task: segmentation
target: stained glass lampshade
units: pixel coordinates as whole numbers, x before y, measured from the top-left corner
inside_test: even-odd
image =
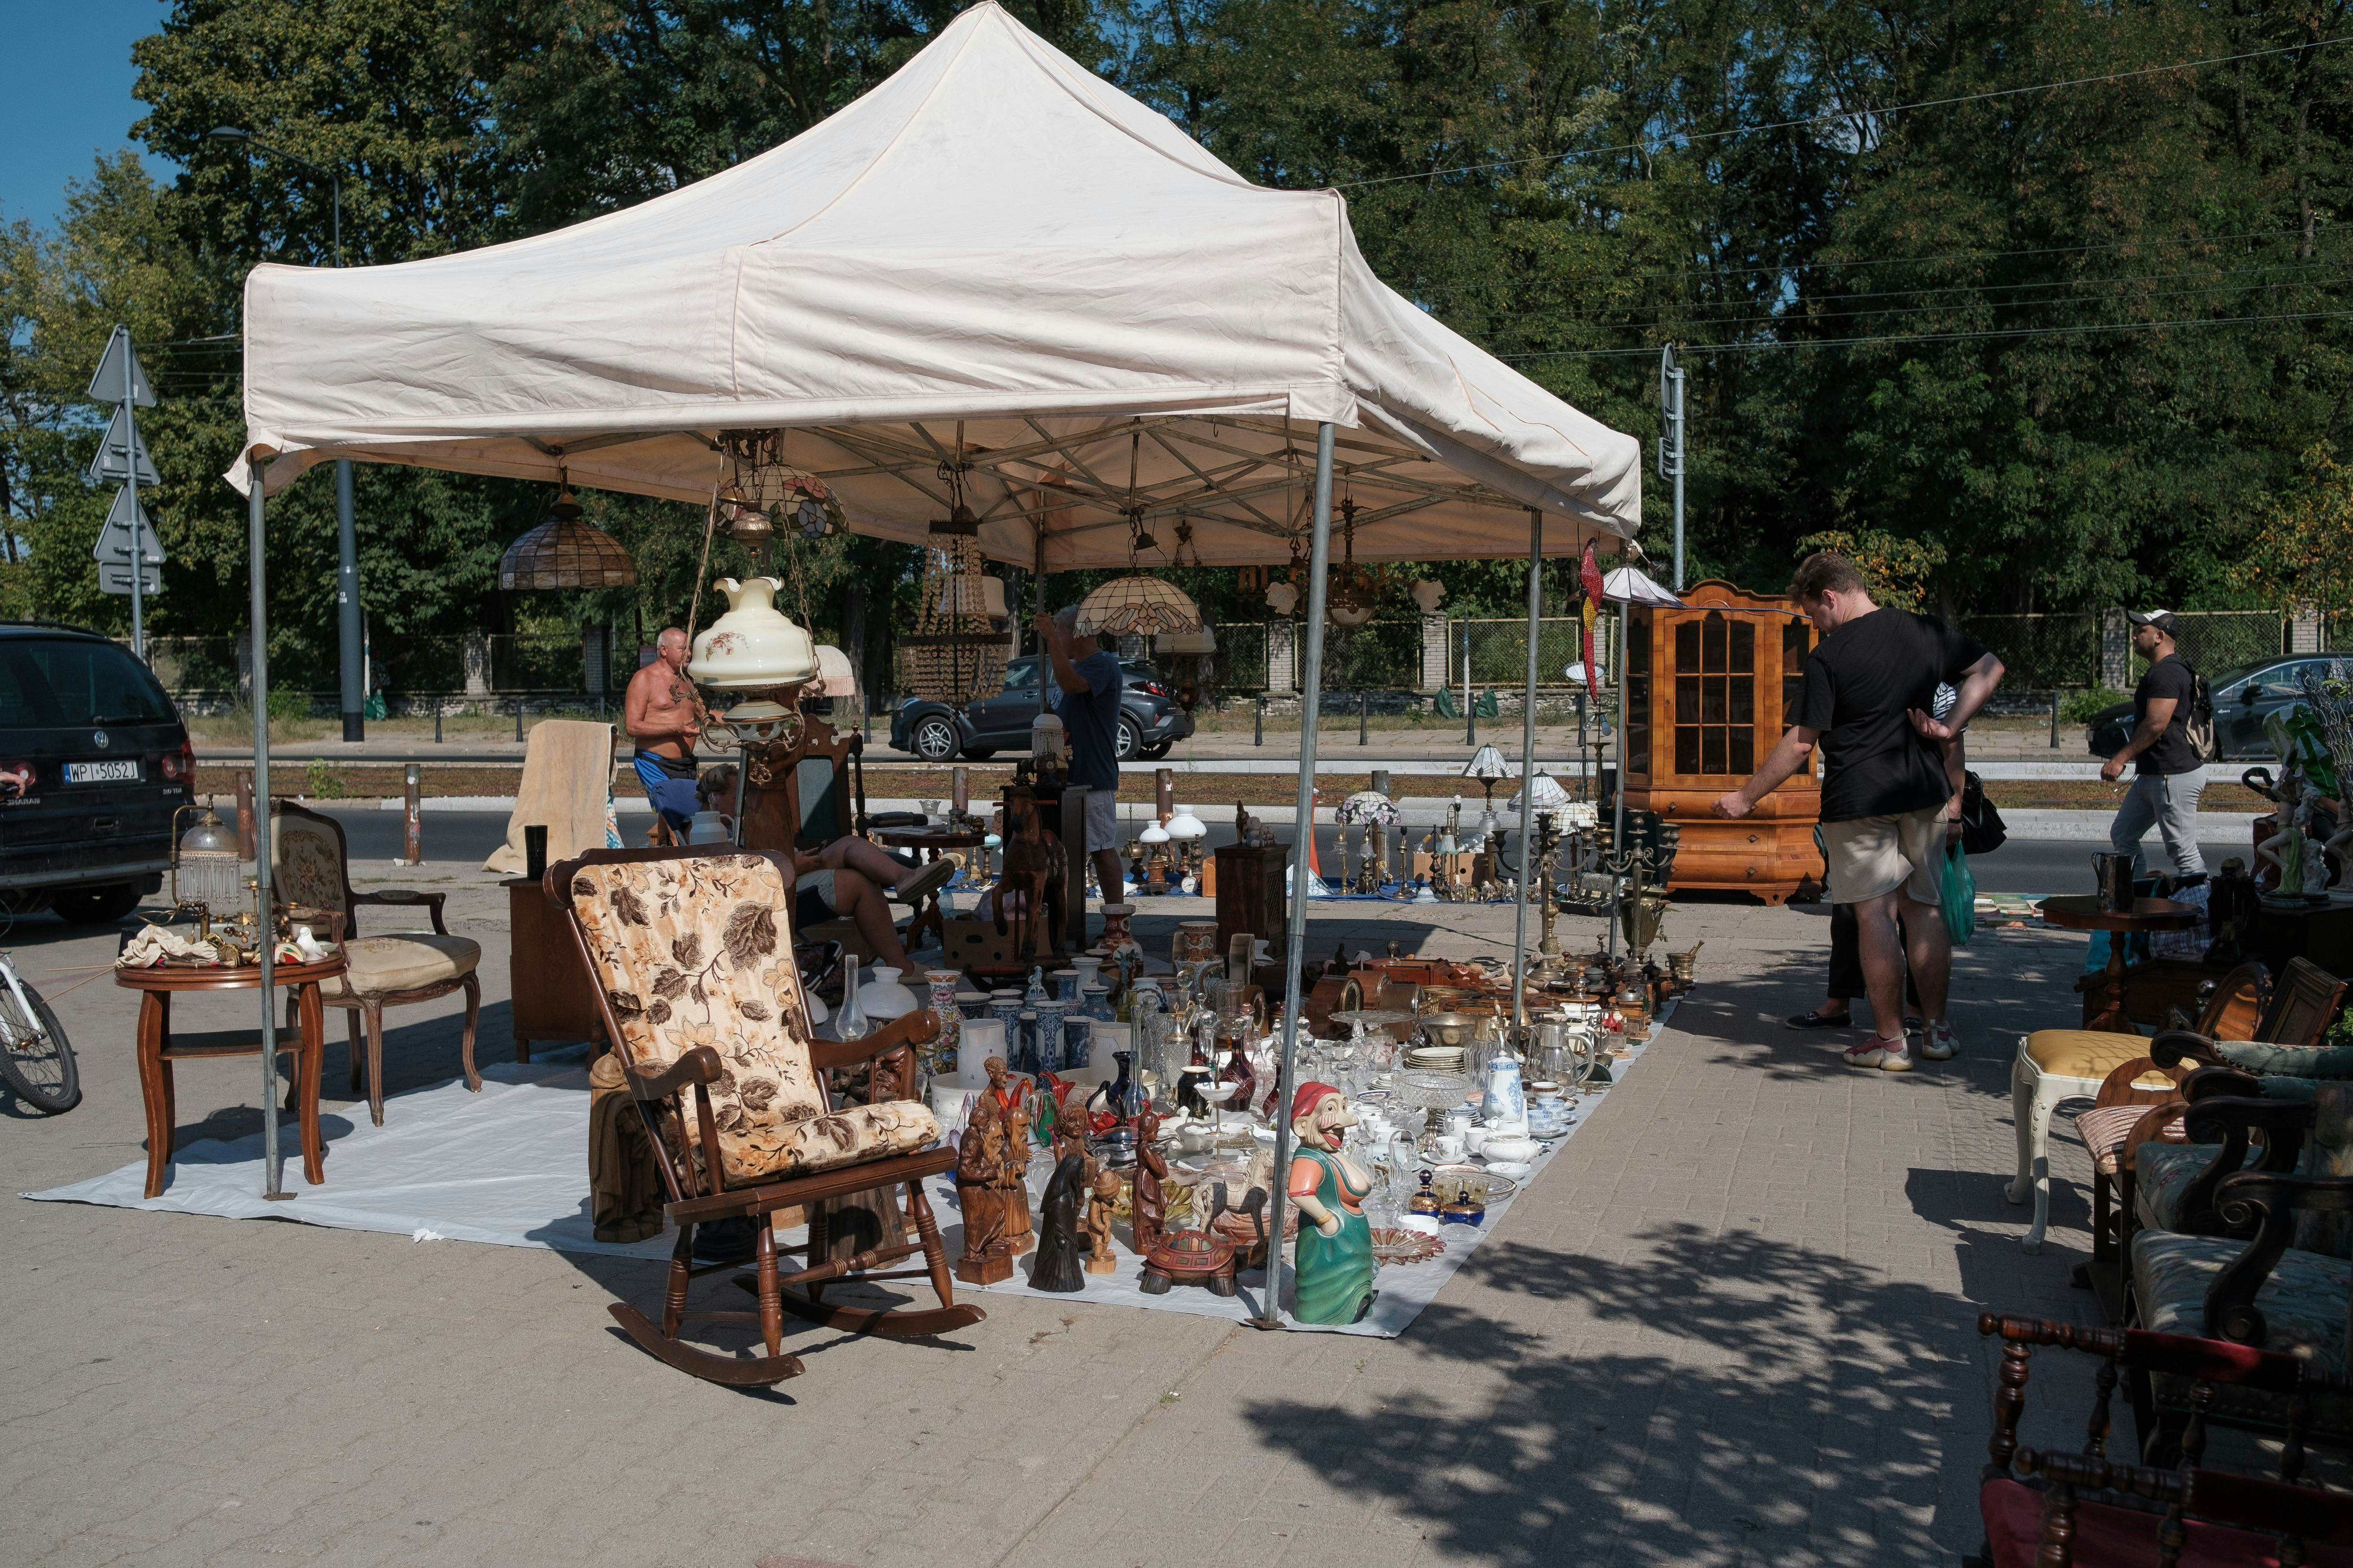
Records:
[[[1159,635],[1198,628],[1203,624],[1198,606],[1183,591],[1156,577],[1136,574],[1113,579],[1092,591],[1081,604],[1076,627],[1082,634]]]
[[[516,540],[504,553],[499,568],[499,586],[503,590],[537,591],[635,586],[638,578],[628,550],[614,538],[581,520],[581,509],[568,488],[561,491],[546,520]]]
[[[1565,789],[1546,773],[1540,771],[1535,774],[1529,792],[1535,812],[1558,812],[1568,804],[1570,798]],[[1514,811],[1520,809],[1520,798],[1516,794],[1509,803],[1507,809]]]
[[[1478,780],[1487,784],[1513,775],[1514,770],[1495,745],[1481,744],[1463,772],[1463,776]]]

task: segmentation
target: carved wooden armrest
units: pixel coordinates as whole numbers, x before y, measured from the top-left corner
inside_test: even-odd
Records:
[[[2217,1214],[2235,1230],[2251,1234],[2250,1247],[2218,1277],[2205,1297],[2205,1331],[2208,1337],[2261,1348],[2266,1342],[2266,1324],[2253,1300],[2289,1246],[2296,1210],[2353,1215],[2353,1177],[2295,1175],[2284,1171],[2261,1170],[2238,1173],[2221,1183],[2216,1200]]]
[[[641,1100],[660,1100],[690,1086],[700,1086],[717,1081],[724,1072],[721,1058],[713,1047],[698,1046],[683,1053],[677,1060],[657,1073],[648,1074],[630,1069],[628,1073],[635,1097]]]
[[[351,900],[353,904],[372,904],[400,907],[424,907],[428,909],[434,931],[438,934],[448,934],[444,921],[445,892],[402,889],[352,891]]]
[[[938,1033],[938,1020],[931,1011],[920,1009],[898,1018],[873,1034],[853,1041],[810,1040],[808,1047],[814,1066],[820,1071],[860,1065],[892,1050],[928,1041]]]
[[[2260,1079],[2234,1067],[2200,1067],[2183,1080],[2181,1087],[2183,1097],[2192,1101],[2225,1097],[2263,1099],[2264,1095]]]
[[[2314,1124],[2317,1107],[2309,1102],[2283,1102],[2255,1098],[2219,1097],[2191,1102],[2185,1115],[2186,1130],[2192,1143],[2221,1145],[2216,1159],[2183,1190],[2175,1221],[2183,1234],[2244,1235],[2243,1223],[2224,1218],[2219,1205],[2220,1188],[2231,1177],[2242,1172],[2249,1148],[2260,1132],[2263,1152],[2256,1169],[2273,1174],[2293,1171],[2306,1132]]]
[[[2179,1066],[2185,1059],[2207,1066],[2222,1066],[2224,1062],[2216,1047],[2217,1043],[2210,1037],[2187,1029],[2167,1029],[2156,1034],[2151,1042],[2149,1057],[2159,1067]]]

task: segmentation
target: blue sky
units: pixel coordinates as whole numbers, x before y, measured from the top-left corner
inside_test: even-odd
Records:
[[[137,75],[128,58],[133,40],[158,28],[170,9],[164,0],[0,0],[0,56],[8,61],[5,85],[0,85],[0,142],[10,153],[0,161],[0,219],[27,218],[45,226],[61,214],[66,182],[87,176],[96,154],[128,145],[130,127],[145,110],[131,93]],[[161,177],[171,166],[151,159],[151,166]]]

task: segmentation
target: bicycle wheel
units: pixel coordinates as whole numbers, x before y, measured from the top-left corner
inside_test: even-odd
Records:
[[[45,1114],[58,1114],[72,1110],[81,1099],[77,1065],[65,1033],[47,1004],[31,984],[19,980],[26,1000],[32,1005],[32,1016],[27,1017],[13,992],[0,981],[0,1076],[21,1101]]]

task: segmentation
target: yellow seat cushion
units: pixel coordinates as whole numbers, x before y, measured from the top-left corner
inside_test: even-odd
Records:
[[[2150,1043],[2147,1037],[2077,1029],[2048,1029],[2033,1032],[2026,1040],[2025,1054],[2045,1076],[2095,1079],[2102,1079],[2117,1068],[2147,1054]]]
[[[470,938],[421,931],[361,938],[345,942],[347,975],[322,983],[322,997],[375,996],[420,989],[461,978],[479,967],[480,945]]]

